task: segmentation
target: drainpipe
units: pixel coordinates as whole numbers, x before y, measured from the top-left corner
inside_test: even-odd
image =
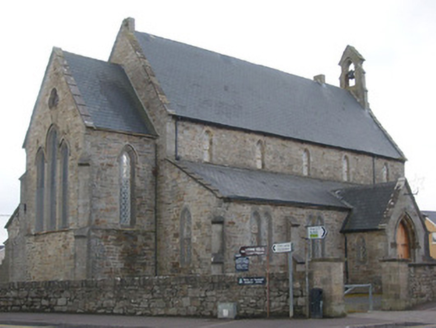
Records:
[[[375,174],[376,176],[375,169],[375,161],[376,157],[374,156],[372,157],[372,161],[373,177],[373,184],[377,183],[376,182],[376,178]]]
[[[348,284],[349,280],[349,276],[348,259],[348,249],[347,244],[348,244],[347,240],[347,236],[344,232],[345,248],[345,276],[346,284]]]
[[[155,177],[154,194],[155,192],[154,199],[154,224],[155,234],[154,249],[155,247],[154,256],[155,276],[158,276],[158,212],[157,214],[158,208],[158,171],[159,173],[158,164],[158,154],[157,143],[155,143],[155,168],[154,173]]]
[[[178,154],[178,121],[181,119],[177,116],[175,120],[175,160],[179,160],[180,158]]]

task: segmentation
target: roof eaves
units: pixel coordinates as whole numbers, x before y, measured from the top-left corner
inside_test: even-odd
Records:
[[[340,232],[343,233],[358,233],[371,232],[384,230],[384,228],[382,227],[379,227],[375,228],[354,228],[348,229],[350,228],[341,229]]]
[[[116,133],[121,134],[136,136],[140,137],[144,137],[152,139],[157,139],[159,136],[156,134],[149,134],[136,132],[120,130],[102,127],[89,127],[87,128],[92,128],[93,130],[100,131],[104,131]]]
[[[292,201],[278,200],[262,198],[251,198],[232,195],[225,196],[229,201],[255,203],[265,203],[277,205],[290,205],[298,207],[322,209],[328,209],[335,210],[348,211],[349,208],[339,206],[311,203]]]

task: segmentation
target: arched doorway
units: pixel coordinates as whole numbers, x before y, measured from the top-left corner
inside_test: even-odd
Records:
[[[409,230],[404,220],[401,220],[397,228],[396,239],[397,248],[397,252],[398,258],[405,259],[410,259],[411,257],[410,244],[411,239],[409,234]]]

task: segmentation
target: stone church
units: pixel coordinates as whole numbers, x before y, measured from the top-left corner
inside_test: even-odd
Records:
[[[340,60],[340,87],[327,84],[322,74],[311,80],[135,30],[134,19],[123,20],[108,61],[97,60],[54,48],[50,57],[23,146],[27,155],[26,170],[21,178],[21,202],[7,225],[6,257],[3,266],[9,281],[79,280],[142,276],[235,275],[235,257],[241,246],[264,245],[269,249],[274,243],[293,242],[295,267],[317,259],[339,259],[343,265],[344,283],[370,283],[381,287],[381,260],[404,258],[411,262],[428,261],[428,232],[405,176],[405,156],[375,117],[369,106],[362,55],[351,46],[347,46]],[[268,264],[272,273],[288,271],[287,258],[278,254],[250,258],[250,275],[261,275]],[[310,226],[323,226],[328,232],[324,239],[308,239],[307,231]]]

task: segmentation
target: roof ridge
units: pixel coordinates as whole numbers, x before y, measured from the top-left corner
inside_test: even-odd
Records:
[[[149,36],[149,37],[158,39],[184,46],[199,50],[200,51],[209,53],[233,60],[252,65],[266,69],[282,73],[283,74],[289,75],[299,79],[305,80],[311,83],[320,85],[318,84],[320,83],[310,78],[294,74],[290,72],[285,71],[281,69],[257,63],[237,57],[218,52],[218,51],[202,48],[198,46],[168,38],[163,37],[159,36],[149,33],[145,32],[136,31],[133,33]],[[348,91],[335,85],[328,83],[322,83],[324,85],[338,89],[348,93]]]
[[[133,35],[139,44],[141,52],[150,64],[154,73],[174,115],[231,128],[236,128],[257,133],[265,133],[287,138],[394,159],[403,162],[404,156],[389,138],[368,110],[364,109],[348,90],[331,84],[320,84],[314,80],[277,69],[188,44],[147,33],[135,31]]]

